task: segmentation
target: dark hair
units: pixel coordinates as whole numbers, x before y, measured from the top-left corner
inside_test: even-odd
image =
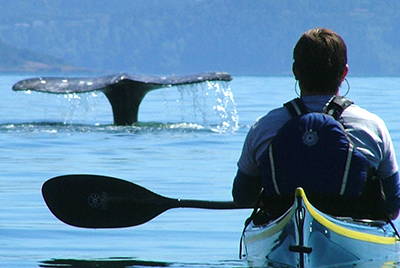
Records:
[[[315,28],[304,33],[298,41],[294,49],[293,54],[294,61],[293,66],[293,71],[297,80],[299,80],[300,86],[304,90],[311,92],[335,93],[342,82],[342,77],[347,61],[347,49],[344,40],[336,33],[328,29],[322,28]]]

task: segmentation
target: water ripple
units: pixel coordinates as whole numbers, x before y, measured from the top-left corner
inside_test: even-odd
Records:
[[[218,125],[203,125],[196,123],[185,122],[175,123],[148,122],[135,124],[130,126],[119,126],[107,124],[106,125],[98,124],[93,125],[87,124],[69,124],[61,122],[46,122],[33,122],[11,123],[4,123],[0,124],[0,133],[36,133],[47,134],[70,133],[116,133],[134,133],[141,134],[139,133],[164,132],[164,131],[171,132],[191,132],[189,133],[198,132],[221,133],[233,133],[232,129],[222,127]],[[235,128],[236,130],[240,127]]]

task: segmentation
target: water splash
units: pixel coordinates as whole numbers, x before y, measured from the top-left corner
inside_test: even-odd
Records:
[[[83,117],[81,116],[95,111],[97,106],[96,104],[97,96],[99,96],[94,92],[90,93],[86,93],[82,94],[70,93],[57,96],[66,100],[68,104],[67,109],[63,111],[64,124],[69,124],[73,122],[74,118],[79,117]],[[78,111],[80,115],[75,115]],[[83,111],[83,113],[80,112]]]
[[[233,93],[228,83],[224,83],[225,85],[221,83],[215,83],[207,82],[208,86],[215,88],[215,92],[217,97],[216,99],[216,103],[213,108],[215,112],[220,116],[221,122],[217,127],[218,130],[223,132],[230,131],[236,131],[239,127],[239,118],[236,105],[234,98]]]
[[[26,117],[20,120],[25,122],[30,121],[34,122],[38,121],[43,122],[50,121],[48,122],[60,121],[64,124],[70,124],[96,121],[96,117],[99,115],[99,111],[103,112],[102,106],[111,109],[107,100],[98,92],[79,93],[55,94],[51,94],[27,90],[20,93],[29,96],[29,98],[20,97],[21,102],[17,104],[22,108],[29,107],[30,113],[26,115]],[[22,123],[18,119],[16,123]],[[99,101],[103,104],[98,105]],[[98,98],[99,94],[102,98]],[[40,105],[40,103],[44,103],[44,105]]]
[[[193,85],[177,86],[181,98],[177,100],[181,107],[181,122],[194,122],[199,123],[205,126],[210,126],[213,131],[221,133],[226,132],[235,132],[239,127],[239,118],[232,90],[228,82],[221,82],[207,81],[209,82]],[[185,99],[189,98],[189,102]]]

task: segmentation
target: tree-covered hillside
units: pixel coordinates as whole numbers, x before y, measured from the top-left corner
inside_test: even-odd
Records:
[[[234,74],[267,75],[287,75],[291,73],[292,49],[299,36],[307,29],[318,26],[330,28],[341,34],[346,41],[349,49],[349,62],[352,75],[398,75],[400,71],[400,32],[398,25],[400,18],[400,0],[375,1],[371,0],[354,0],[350,1],[334,0],[282,0],[278,1],[266,0],[121,0],[114,1],[104,0],[0,0],[0,38],[8,48],[13,47],[15,52],[0,53],[2,59],[0,65],[2,69],[15,67],[15,59],[22,59],[27,55],[42,55],[41,61],[51,65],[61,64],[103,72],[112,72],[121,71],[135,73],[160,74],[176,74],[206,71],[227,71]],[[59,68],[62,72],[68,69]]]
[[[70,66],[66,64],[61,60],[51,56],[45,54],[33,52],[26,49],[18,49],[0,41],[0,72],[67,72],[82,72],[88,70],[74,66]]]

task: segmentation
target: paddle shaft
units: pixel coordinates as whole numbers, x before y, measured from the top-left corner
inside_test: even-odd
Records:
[[[211,209],[241,209],[250,208],[248,207],[243,207],[237,206],[234,202],[230,201],[214,201],[196,200],[178,199],[178,203],[179,207],[184,208],[190,208]]]

